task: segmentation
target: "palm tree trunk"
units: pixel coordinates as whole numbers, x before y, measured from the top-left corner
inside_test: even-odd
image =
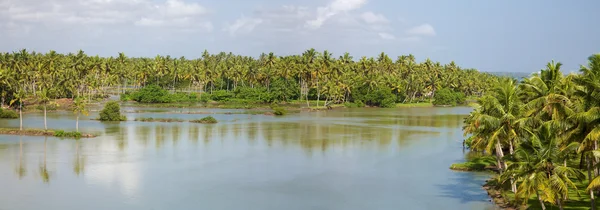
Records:
[[[45,131],[49,130],[47,128],[47,122],[46,118],[47,120],[46,102],[44,105],[44,125]]]
[[[594,171],[594,176],[598,176],[599,174],[599,169],[597,166]],[[598,142],[596,141],[594,141],[594,150],[598,150]],[[597,157],[595,157],[594,160],[594,164],[597,164],[599,162],[599,158]]]
[[[23,125],[22,110],[22,103],[20,100],[19,105],[19,112],[20,118],[19,116],[20,120],[20,131],[24,130],[23,129]]]
[[[591,183],[593,179],[592,175],[591,162],[590,158],[588,156],[587,159],[587,167],[588,177],[589,183]],[[591,210],[596,210],[594,194],[594,191],[592,190],[590,190],[590,200]]]
[[[545,210],[546,208],[544,202],[541,198],[539,194],[538,190],[536,190],[536,194],[541,206],[542,210]]]
[[[496,146],[496,151],[498,159],[500,170],[501,174],[507,167],[506,162],[505,162],[502,160],[504,155],[502,149],[502,147],[499,141],[497,141]]]
[[[316,85],[317,89],[317,106],[316,104],[317,108],[319,106],[320,96],[319,81],[317,76],[317,87]]]
[[[510,182],[511,184],[511,191],[516,194],[517,190],[516,183],[514,179],[514,176],[511,176]],[[512,142],[513,141],[509,140],[509,151],[511,155],[512,155],[514,151]],[[506,165],[505,168],[506,170]]]
[[[558,206],[560,210],[563,210],[563,207],[562,202],[560,196],[556,196],[558,197],[556,200]]]
[[[79,115],[80,114],[77,114],[76,121],[76,132],[80,132],[78,130],[79,125],[78,127]]]

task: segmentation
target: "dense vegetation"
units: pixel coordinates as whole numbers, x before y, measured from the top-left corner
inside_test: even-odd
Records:
[[[4,118],[15,119],[19,117],[18,113],[14,112],[16,111],[10,110],[4,110],[0,108],[0,118]]]
[[[105,104],[104,108],[100,111],[99,118],[100,121],[125,121],[127,120],[125,116],[120,114],[120,105],[115,101],[110,101]]]
[[[211,116],[207,116],[207,117],[202,118],[198,120],[191,120],[190,122],[194,123],[211,124],[219,123],[218,122],[215,118]]]
[[[78,139],[82,137],[82,135],[81,133],[76,131],[70,132],[66,132],[62,130],[58,130],[53,132],[55,137],[59,137],[63,138],[66,137],[70,138],[74,138]]]
[[[285,108],[276,106],[276,107],[271,108],[273,109],[273,114],[278,116],[282,116],[287,114],[287,110]]]
[[[272,53],[261,55],[257,58],[223,53],[213,54],[204,51],[200,58],[193,59],[158,56],[151,58],[130,58],[121,53],[116,57],[107,57],[89,56],[82,52],[61,54],[51,51],[45,54],[23,50],[11,53],[0,53],[0,90],[2,103],[16,99],[15,107],[21,104],[22,99],[34,97],[47,99],[84,97],[88,100],[104,96],[114,88],[119,93],[152,85],[157,86],[144,91],[154,90],[158,87],[169,90],[175,95],[166,96],[165,91],[153,92],[150,98],[132,91],[123,98],[148,103],[199,100],[203,97],[194,98],[194,94],[176,94],[176,92],[186,92],[209,93],[210,100],[223,101],[231,98],[265,102],[299,100],[317,100],[317,106],[325,106],[330,103],[341,103],[348,102],[376,106],[393,107],[392,103],[408,103],[432,100],[436,90],[447,88],[462,93],[466,96],[479,95],[486,91],[498,77],[471,69],[463,69],[454,63],[444,64],[427,59],[418,63],[412,55],[399,56],[395,61],[383,52],[376,57],[355,59],[347,53],[337,58],[327,51],[320,53],[310,48],[300,55],[278,56]]]
[[[463,104],[465,101],[465,96],[460,92],[456,92],[452,90],[447,88],[443,88],[443,89],[438,90],[435,92],[433,104],[436,105],[446,105],[455,106],[459,104]]]
[[[561,208],[577,205],[586,205],[586,208],[596,209],[597,189],[600,189],[600,149],[597,144],[600,139],[600,53],[590,57],[587,65],[581,66],[580,74],[563,75],[561,71],[561,63],[551,62],[541,72],[519,82],[511,79],[507,79],[497,82],[492,90],[479,100],[479,107],[466,118],[465,133],[470,136],[466,141],[471,150],[495,156],[500,175],[497,177],[498,188],[511,192],[506,195],[518,203],[528,203],[532,209],[546,209],[545,205],[555,205]]]

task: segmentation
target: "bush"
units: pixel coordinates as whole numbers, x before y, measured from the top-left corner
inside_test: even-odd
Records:
[[[345,101],[344,106],[347,108],[357,108],[358,106],[356,103],[346,102]]]
[[[369,90],[369,87],[365,86],[357,89],[356,91],[352,92],[352,97],[359,107],[363,107],[365,105],[389,108],[395,107],[395,103],[397,99],[396,95],[392,93],[392,89],[384,87],[375,89],[373,90]]]
[[[219,91],[214,91],[212,92],[214,93],[210,94],[211,100],[218,101],[227,101],[233,98],[234,98],[234,94],[232,92],[224,90],[217,90]]]
[[[65,137],[74,138],[81,138],[82,136],[83,135],[79,132],[74,131],[72,132],[66,132],[62,130],[58,130],[54,132],[54,136],[57,137],[61,137],[61,138]]]
[[[219,122],[214,118],[212,116],[208,116],[206,117],[205,117],[199,120],[192,120],[189,122],[195,123],[210,124],[214,124]]]
[[[360,100],[356,100],[355,102],[358,108],[359,107],[365,107],[365,104]]]
[[[273,110],[273,114],[279,116],[285,115],[287,114],[287,110],[281,107],[276,107],[272,108]]]
[[[111,101],[106,103],[104,107],[101,111],[99,120],[102,121],[126,121],[126,117],[125,116],[120,114],[120,105],[115,101]]]
[[[447,88],[443,88],[445,89],[436,90],[433,103],[435,105],[446,105],[455,106],[458,104],[464,104],[465,100],[465,95],[460,92],[455,92],[452,90]]]
[[[19,118],[19,117],[18,113],[12,110],[6,110],[0,109],[0,118],[12,119]]]

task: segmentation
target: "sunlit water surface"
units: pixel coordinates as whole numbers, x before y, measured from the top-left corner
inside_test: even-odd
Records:
[[[79,125],[81,132],[99,134],[97,138],[78,140],[43,137],[0,135],[0,210],[59,209],[212,209],[301,210],[338,209],[342,210],[385,209],[495,209],[480,186],[489,175],[482,173],[455,172],[448,169],[451,163],[464,160],[461,126],[464,116],[470,112],[469,108],[342,109],[325,112],[297,113],[282,117],[240,114],[244,110],[200,109],[171,109],[125,107],[130,121],[138,117],[197,119],[210,115],[219,120],[218,124],[138,122],[104,123],[88,119],[97,117],[97,113],[82,118]],[[70,112],[48,113],[48,127],[54,129],[75,130],[75,115]],[[28,128],[43,128],[43,114],[29,113],[24,115],[24,125]],[[0,120],[0,127],[19,127],[19,120]]]

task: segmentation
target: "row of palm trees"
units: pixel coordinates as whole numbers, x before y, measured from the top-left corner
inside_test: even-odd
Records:
[[[555,205],[562,209],[570,198],[568,192],[578,192],[578,184],[588,184],[585,196],[591,199],[590,208],[595,210],[595,190],[600,188],[600,150],[597,145],[600,140],[600,53],[589,57],[588,65],[582,65],[579,74],[564,75],[561,71],[562,63],[551,61],[543,70],[520,82],[510,79],[504,79],[496,83],[492,89],[479,100],[480,107],[474,110],[465,120],[464,133],[469,136],[468,141],[472,150],[495,155],[500,173],[499,182],[510,184],[510,190],[515,193],[517,199],[525,202],[534,196],[539,200],[541,208],[545,209],[545,202]]]
[[[312,48],[299,55],[277,56],[273,53],[261,54],[258,58],[224,53],[210,54],[205,50],[199,58],[189,59],[183,57],[157,56],[153,58],[131,58],[120,52],[117,57],[88,56],[82,50],[76,53],[60,54],[53,51],[46,53],[29,52],[25,50],[11,53],[0,53],[0,91],[3,106],[8,99],[19,101],[23,98],[33,96],[45,102],[53,98],[73,98],[85,96],[91,98],[106,94],[109,87],[122,93],[127,88],[137,88],[152,84],[177,91],[211,92],[215,90],[233,90],[239,87],[269,89],[273,80],[283,79],[299,86],[300,97],[295,99],[323,99],[338,102],[348,101],[353,91],[361,87],[375,88],[390,88],[405,103],[422,100],[431,100],[436,89],[449,88],[469,96],[483,94],[498,77],[471,69],[463,69],[454,63],[444,64],[427,59],[419,64],[413,55],[399,56],[395,61],[383,52],[376,57],[355,59],[347,53],[337,58],[327,51],[320,53]]]

